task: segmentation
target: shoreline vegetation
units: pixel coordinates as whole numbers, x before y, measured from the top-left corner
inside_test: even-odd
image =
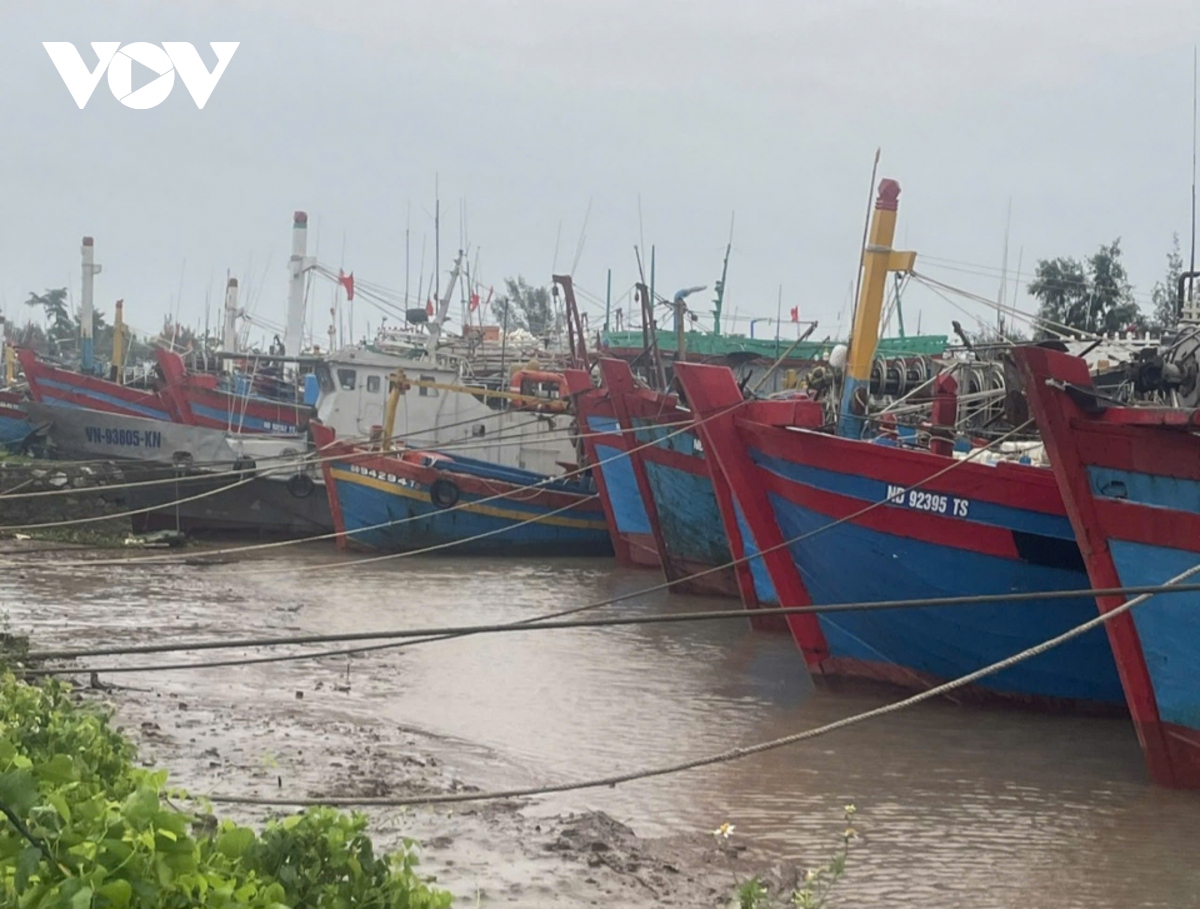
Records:
[[[188,793],[167,787],[167,772],[137,767],[135,745],[111,725],[107,711],[72,699],[69,686],[56,681],[28,685],[6,670],[0,678],[0,811],[6,818],[0,830],[0,904],[27,909],[64,906],[73,909],[130,909],[134,907],[203,907],[209,909],[287,909],[293,907],[375,906],[381,909],[436,909],[450,905],[452,895],[418,872],[418,845],[410,839],[390,854],[378,854],[366,830],[367,816],[319,807],[268,822],[261,833],[228,820],[219,821],[203,803],[193,811],[180,806]]]
[[[219,819],[208,802],[168,783],[168,775],[115,724],[114,705],[91,699],[89,690],[51,679],[25,683],[13,672],[28,664],[29,644],[0,613],[0,905],[23,909],[352,909],[430,909],[471,903],[471,896],[419,868],[421,845],[411,835],[418,816],[404,813],[394,820],[401,829],[385,829],[387,849],[377,847],[379,818],[321,807],[291,814],[270,813]],[[590,887],[601,903],[622,904],[622,898],[649,889],[654,904],[733,906],[757,909],[824,906],[845,869],[845,861],[856,835],[849,824],[855,808],[846,806],[847,828],[831,861],[807,871],[780,868],[750,876],[756,862],[728,822],[710,834],[684,834],[670,841],[648,841],[599,812],[526,822],[512,805],[461,811],[512,844],[511,855],[499,848],[490,861],[512,861],[518,877],[540,878],[536,863],[550,857],[561,863],[557,886],[569,888],[574,900]],[[558,888],[530,882],[529,892],[519,885],[504,895],[530,897],[539,905]],[[451,837],[436,836],[428,843],[438,850],[443,878],[454,864],[443,855]],[[416,764],[434,766],[433,757],[407,757]],[[535,843],[530,831],[545,835],[547,843]]]

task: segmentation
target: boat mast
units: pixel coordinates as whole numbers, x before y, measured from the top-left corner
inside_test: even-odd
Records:
[[[861,297],[856,308],[848,356],[837,433],[845,437],[860,439],[864,432],[871,371],[877,345],[881,315],[888,273],[912,271],[916,253],[895,251],[892,247],[894,241],[900,186],[895,180],[884,178],[879,185],[868,237],[862,256]]]
[[[303,338],[303,328],[305,312],[305,293],[306,273],[315,263],[314,259],[306,256],[307,224],[308,217],[305,211],[294,212],[292,236],[292,252],[289,261],[289,271],[290,275],[287,316],[284,341],[285,353],[290,356],[298,357],[301,353]]]
[[[460,274],[464,255],[463,250],[459,250],[445,293],[440,300],[429,330],[425,349],[426,359],[433,360],[436,355],[437,346],[443,323],[447,316],[456,284]]]
[[[721,314],[726,283],[728,263],[731,251],[735,212],[731,216],[730,232],[724,259],[721,278],[716,284],[716,296],[714,300],[714,335],[721,336]]]
[[[94,263],[94,242],[91,236],[82,239],[82,274],[80,327],[82,370],[87,374],[94,370],[93,329],[93,304],[94,276],[101,271],[101,266]]]
[[[238,297],[239,289],[238,280],[233,277],[228,277],[227,286],[224,304],[224,314],[222,348],[225,353],[236,353],[238,345],[237,336]],[[231,359],[225,359],[226,370],[232,372],[234,368],[235,361]]]

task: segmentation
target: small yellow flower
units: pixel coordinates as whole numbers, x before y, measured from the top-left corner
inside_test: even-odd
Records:
[[[815,869],[810,869],[805,872],[804,878],[806,883],[813,883],[818,878],[819,874]]]
[[[844,833],[844,838],[848,841],[857,838],[857,832],[852,828],[847,828]]]
[[[857,810],[855,805],[849,804],[844,807],[844,812],[847,816],[851,816],[856,813]]]
[[[719,839],[727,840],[735,830],[735,826],[725,821],[717,830],[713,831],[713,835]]]

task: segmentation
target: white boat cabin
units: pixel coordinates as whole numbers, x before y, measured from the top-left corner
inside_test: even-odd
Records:
[[[384,425],[390,377],[400,369],[412,386],[402,395],[396,411],[394,435],[412,448],[433,448],[498,464],[555,476],[578,460],[574,439],[574,422],[554,373],[520,372],[513,378],[519,392],[547,399],[545,405],[514,404],[463,384],[454,361],[403,357],[360,348],[346,348],[331,355],[316,370],[319,387],[316,418],[336,431],[339,438],[367,440]]]

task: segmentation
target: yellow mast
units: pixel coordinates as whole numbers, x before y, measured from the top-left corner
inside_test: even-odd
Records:
[[[846,365],[840,416],[837,429],[839,435],[860,439],[864,431],[872,363],[876,352],[887,277],[888,273],[912,271],[916,253],[897,251],[892,248],[895,233],[900,185],[894,180],[885,178],[880,182],[868,238],[863,257],[863,280],[854,322]]]

